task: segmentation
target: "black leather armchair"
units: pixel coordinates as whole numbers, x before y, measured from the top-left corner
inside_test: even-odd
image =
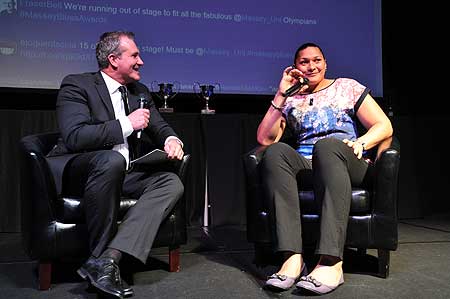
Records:
[[[24,246],[30,257],[38,260],[39,289],[44,290],[48,289],[51,284],[52,263],[67,258],[74,260],[88,258],[88,247],[87,230],[80,204],[81,198],[58,196],[53,177],[45,158],[46,154],[51,150],[59,136],[59,132],[51,132],[26,136],[21,139],[20,144],[22,152],[21,173],[24,195],[22,201],[22,227]],[[160,226],[153,247],[169,247],[169,272],[179,272],[179,247],[187,241],[185,204],[184,195]],[[186,154],[180,162],[167,162],[167,167],[176,172],[184,183],[190,155]],[[136,203],[136,199],[128,198],[122,198],[120,206],[119,219],[125,214],[126,210]]]
[[[377,158],[375,164],[375,174],[373,182],[364,188],[353,188],[351,208],[347,232],[346,247],[357,249],[359,253],[365,253],[367,249],[377,249],[378,255],[378,276],[385,278],[389,275],[390,251],[396,250],[398,244],[397,223],[397,212],[398,178],[400,159],[400,144],[396,138],[392,137],[383,142],[370,153]],[[247,206],[247,240],[255,244],[255,264],[264,264],[268,260],[267,256],[271,254],[271,246],[274,236],[272,229],[270,210],[268,204],[264,202],[261,192],[260,179],[258,171],[258,164],[266,147],[260,146],[243,155],[246,178]],[[319,217],[317,209],[314,203],[314,195],[312,190],[299,190],[299,195],[301,207],[303,232],[302,233],[303,242],[307,245],[313,245],[317,240]]]

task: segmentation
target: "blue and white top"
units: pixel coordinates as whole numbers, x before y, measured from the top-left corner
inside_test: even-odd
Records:
[[[297,137],[297,146],[296,150],[306,158],[311,159],[314,144],[319,140],[325,137],[334,137],[341,140],[346,139],[355,140],[358,136],[355,120],[357,110],[370,90],[355,80],[346,78],[337,78],[332,84],[325,88],[316,92],[308,94],[298,94],[287,98],[282,113],[286,119],[287,125]]]

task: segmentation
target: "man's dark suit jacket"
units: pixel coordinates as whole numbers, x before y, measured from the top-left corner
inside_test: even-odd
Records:
[[[54,176],[58,191],[60,194],[64,168],[68,161],[78,154],[91,151],[112,149],[116,145],[124,143],[120,122],[116,119],[111,99],[104,80],[100,72],[68,75],[63,80],[57,98],[56,109],[59,128],[61,137],[58,142],[48,156],[48,160]],[[133,111],[139,107],[139,95],[144,94],[148,102],[147,107],[150,111],[150,121],[148,127],[143,130],[142,138],[148,138],[157,148],[163,148],[166,138],[170,136],[178,136],[158,112],[146,86],[138,82],[127,84],[129,95],[129,101],[130,111]],[[131,152],[136,153],[137,140],[135,131],[128,139]]]

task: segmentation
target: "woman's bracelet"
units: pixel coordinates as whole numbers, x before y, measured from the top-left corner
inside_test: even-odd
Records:
[[[281,112],[282,112],[282,111],[284,107],[277,106],[272,99],[271,104],[271,106],[275,109]]]

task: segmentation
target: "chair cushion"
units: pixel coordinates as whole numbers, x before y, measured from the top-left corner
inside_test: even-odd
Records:
[[[357,188],[353,188],[352,193],[352,199],[350,213],[351,216],[355,215],[362,215],[370,213],[371,209],[370,200],[370,193],[366,190]],[[301,211],[302,214],[314,215],[318,215],[318,211],[317,204],[314,199],[314,194],[312,190],[307,191],[299,191],[299,195]]]
[[[82,206],[82,198],[68,197],[63,197],[58,199],[55,203],[55,207],[56,215],[54,215],[58,222],[69,224],[81,224],[85,223],[84,213]],[[131,207],[135,204],[137,200],[132,198],[122,197],[120,203],[119,214],[118,219],[121,220],[130,207]]]

